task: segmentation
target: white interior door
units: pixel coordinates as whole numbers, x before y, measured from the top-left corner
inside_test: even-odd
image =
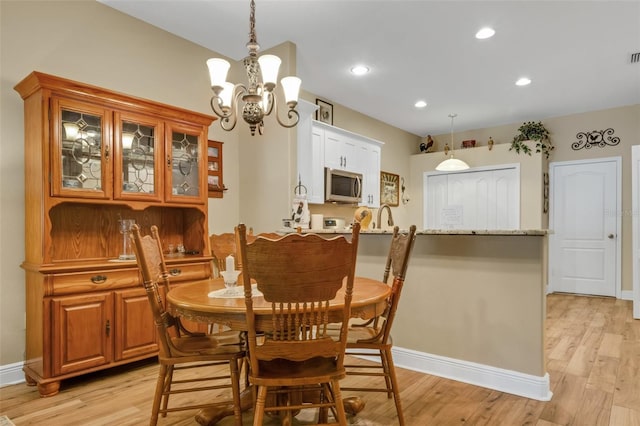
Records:
[[[620,273],[620,224],[618,212],[621,206],[620,181],[620,158],[574,162],[552,163],[550,167],[551,186],[550,223],[551,228],[549,257],[550,289],[552,291],[619,297],[620,285],[619,281]]]
[[[633,253],[633,263],[632,267],[633,273],[633,317],[640,320],[640,221],[639,217],[640,213],[640,145],[632,146],[632,208],[633,212],[632,217]]]

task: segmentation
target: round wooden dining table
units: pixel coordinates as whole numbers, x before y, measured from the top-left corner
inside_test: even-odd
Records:
[[[168,309],[174,314],[182,316],[193,321],[223,325],[235,330],[246,331],[246,309],[242,288],[238,288],[236,297],[221,294],[218,298],[211,294],[219,293],[225,288],[223,278],[211,278],[211,279],[195,281],[178,286],[169,291],[167,295]],[[351,318],[369,319],[382,314],[386,306],[386,302],[391,290],[390,286],[380,281],[362,277],[355,277],[351,307]],[[253,308],[256,315],[256,327],[261,330],[268,331],[270,326],[271,304],[260,295],[255,295],[253,299]],[[340,289],[335,299],[330,302],[330,309],[335,314],[335,318],[329,318],[337,322],[342,322],[341,314],[344,303],[344,292]]]
[[[211,279],[195,281],[175,287],[168,292],[166,296],[168,311],[193,321],[223,325],[235,330],[246,331],[246,309],[242,288],[237,289],[237,295],[220,294],[225,290],[223,278],[211,278]],[[361,277],[355,277],[351,307],[351,318],[369,319],[382,314],[392,288],[382,281]],[[271,305],[260,294],[252,296],[254,313],[256,314],[256,328],[267,332],[271,326]],[[196,421],[201,425],[213,425],[226,416],[233,415],[233,406],[203,409],[196,416]],[[341,289],[330,303],[330,309],[336,315],[330,320],[341,323],[342,309],[344,305],[344,293]],[[365,404],[357,397],[343,399],[346,411],[355,414],[363,408]],[[251,408],[253,404],[252,392],[246,388],[242,393],[241,407],[243,411]]]

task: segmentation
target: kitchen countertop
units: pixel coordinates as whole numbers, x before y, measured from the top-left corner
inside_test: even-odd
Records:
[[[551,232],[546,229],[526,229],[504,230],[471,230],[449,229],[425,229],[416,231],[416,235],[467,235],[490,236],[543,236],[547,235]],[[351,229],[345,229],[341,230],[335,229],[325,229],[319,230],[303,229],[301,233],[334,234],[346,234],[351,233]],[[379,234],[381,235],[390,234],[394,231],[390,229],[369,229],[361,230],[360,234]],[[286,234],[296,232],[295,229],[286,229],[284,228],[277,231],[279,233]],[[401,231],[407,231],[401,229]]]

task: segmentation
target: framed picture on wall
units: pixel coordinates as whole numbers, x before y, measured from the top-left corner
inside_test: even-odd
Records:
[[[316,99],[316,103],[319,107],[316,113],[316,119],[329,125],[333,125],[333,105],[320,99]]]
[[[399,175],[385,172],[381,171],[380,188],[380,203],[389,205],[394,207],[399,205]]]

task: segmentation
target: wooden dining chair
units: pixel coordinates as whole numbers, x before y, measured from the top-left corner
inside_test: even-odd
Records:
[[[220,339],[214,335],[190,332],[182,327],[179,318],[172,315],[165,309],[159,285],[169,289],[169,275],[164,259],[157,226],[152,226],[150,235],[142,236],[138,226],[134,225],[130,236],[132,241],[139,269],[154,318],[159,342],[158,360],[160,367],[153,402],[150,425],[156,425],[160,414],[164,417],[168,412],[194,409],[233,404],[235,425],[240,426],[242,422],[240,388],[239,366],[247,353],[238,335],[233,339],[226,333]],[[197,392],[203,403],[169,407],[169,396],[187,392]],[[232,399],[224,401],[214,401],[211,390],[231,388]],[[203,372],[194,377],[194,375],[174,377],[176,371],[198,368]],[[230,374],[221,376],[215,366],[228,364]]]
[[[405,425],[396,375],[391,351],[393,344],[391,334],[391,330],[400,298],[410,257],[415,240],[416,225],[412,225],[406,234],[400,233],[398,225],[394,227],[393,233],[383,275],[383,282],[388,282],[391,273],[392,279],[392,290],[383,314],[362,324],[350,324],[346,351],[347,355],[374,357],[380,357],[380,364],[372,365],[361,365],[349,364],[345,365],[348,376],[369,376],[384,377],[385,386],[370,387],[370,382],[366,382],[369,387],[349,387],[343,386],[343,391],[374,392],[386,392],[389,398],[393,397],[395,403],[399,425]]]
[[[213,234],[209,235],[211,253],[213,257],[214,271],[214,276],[218,277],[222,276],[220,273],[226,269],[226,260],[227,256],[232,255],[235,257],[235,262],[237,262],[237,250],[236,251],[237,243],[236,245],[237,238],[235,233],[227,232],[229,233]],[[237,263],[236,264],[237,269]]]
[[[226,260],[227,256],[234,255],[235,270],[242,270],[242,264],[239,258],[237,248],[239,244],[238,229],[234,227],[234,233],[210,234],[210,242],[211,252],[214,259],[214,270],[215,276],[221,276],[220,272],[224,271],[226,268]],[[257,236],[262,236],[268,238],[278,238],[282,236],[274,232],[262,233],[254,235],[252,227],[247,230],[247,240],[250,242],[254,240]]]
[[[251,243],[247,242],[246,227],[239,224],[240,255],[243,265],[243,272],[250,367],[249,380],[255,391],[254,426],[262,425],[265,413],[276,413],[282,416],[282,424],[290,424],[294,412],[309,408],[319,408],[319,423],[346,425],[346,416],[342,402],[339,380],[345,377],[344,361],[348,324],[350,313],[360,226],[356,224],[353,228],[350,242],[345,236],[326,239],[314,234],[303,235],[293,234],[274,240],[258,237]],[[265,324],[257,324],[253,309],[252,282],[254,282],[266,301],[271,303],[271,319]],[[333,322],[342,324],[335,339],[328,335],[328,325]],[[330,303],[342,288],[339,311],[330,311]],[[336,422],[327,423],[329,409]],[[314,398],[294,398],[294,395],[314,395]],[[271,396],[267,405],[267,394]]]

